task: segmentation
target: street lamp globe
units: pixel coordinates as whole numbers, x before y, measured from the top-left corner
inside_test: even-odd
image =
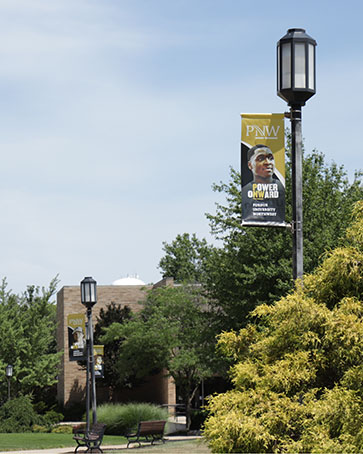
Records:
[[[13,373],[13,366],[9,364],[10,365],[7,365],[5,370],[6,372],[6,377],[12,377]]]
[[[85,277],[81,282],[81,301],[83,305],[90,309],[96,304],[97,300],[97,282],[91,277]]]
[[[316,91],[315,50],[316,48],[316,42],[313,38],[306,34],[305,30],[301,28],[292,28],[277,42],[277,94],[291,106],[304,106],[306,101],[314,95]]]

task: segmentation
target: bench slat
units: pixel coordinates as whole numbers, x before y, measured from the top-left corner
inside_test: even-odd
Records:
[[[73,438],[77,442],[77,446],[74,452],[77,453],[78,448],[86,446],[88,449],[97,448],[101,453],[103,452],[100,446],[102,442],[105,429],[106,425],[101,423],[92,424],[91,429],[88,434],[85,430],[77,431]]]
[[[130,443],[138,442],[140,446],[141,445],[140,441],[140,437],[145,439],[147,441],[151,441],[152,445],[155,440],[161,440],[165,442],[163,438],[164,430],[167,421],[157,420],[155,421],[143,421],[139,422],[137,431],[136,433],[127,435],[128,441],[127,448]],[[148,436],[152,436],[152,440],[148,440]],[[131,438],[135,438],[135,440],[131,440]]]

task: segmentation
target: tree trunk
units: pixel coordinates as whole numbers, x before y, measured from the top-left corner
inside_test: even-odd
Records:
[[[183,396],[183,400],[185,405],[186,413],[186,430],[188,431],[190,430],[191,420],[192,401],[198,388],[199,384],[196,385],[192,391],[192,386],[190,383],[185,390],[185,392]]]

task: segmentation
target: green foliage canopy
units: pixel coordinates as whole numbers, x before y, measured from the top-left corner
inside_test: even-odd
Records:
[[[217,204],[216,214],[207,214],[214,235],[222,241],[222,247],[215,248],[208,261],[205,285],[214,304],[216,319],[219,331],[227,329],[237,329],[246,324],[249,311],[261,304],[270,304],[285,295],[293,288],[292,271],[292,236],[289,230],[264,227],[252,227],[242,228],[241,223],[241,206],[240,173],[231,168],[231,177],[229,182],[214,185],[214,191],[226,195],[226,204]],[[353,182],[349,182],[343,167],[335,164],[327,164],[323,154],[315,151],[303,157],[304,245],[304,273],[311,273],[321,262],[325,251],[336,247],[340,242],[349,223],[352,207],[356,201],[363,199],[363,191],[361,173],[357,172]],[[291,222],[291,170],[290,155],[288,151],[286,175],[286,221]]]
[[[214,355],[208,343],[206,334],[207,324],[205,300],[197,287],[184,285],[176,287],[164,287],[152,290],[148,294],[144,307],[140,313],[135,315],[131,321],[121,324],[114,323],[106,330],[106,334],[101,338],[106,344],[122,338],[123,340],[118,351],[117,367],[121,381],[130,375],[142,378],[151,373],[166,369],[173,378],[186,406],[188,415],[192,399],[201,380],[211,374],[208,364],[208,355]]]
[[[101,308],[94,331],[94,344],[96,345],[101,342],[101,338],[104,333],[105,328],[109,327],[113,323],[117,323],[121,324],[131,319],[131,309],[127,306],[122,307],[112,302],[104,309]],[[118,338],[113,341],[109,341],[105,347],[104,352],[104,377],[102,380],[103,384],[114,389],[117,385],[119,381],[119,374],[117,370],[117,360],[118,350],[123,340]]]
[[[178,282],[196,282],[200,283],[205,281],[205,266],[211,254],[213,249],[204,238],[199,240],[195,234],[190,235],[187,233],[177,235],[175,239],[169,244],[163,241],[163,249],[166,255],[159,261],[159,267],[163,272],[163,277],[172,277]]]
[[[169,244],[163,242],[165,254],[159,263],[165,277],[169,276],[181,281],[190,280],[202,283],[211,302],[213,318],[211,325],[215,334],[225,329],[238,329],[247,323],[249,313],[259,304],[270,304],[283,296],[293,288],[292,271],[292,236],[290,230],[264,227],[252,227],[242,228],[241,223],[241,200],[240,173],[231,168],[229,182],[213,185],[214,191],[225,196],[225,203],[216,204],[216,214],[207,214],[212,233],[216,239],[220,240],[215,247],[207,244],[206,240],[198,240],[196,236],[187,234],[178,235],[174,241]],[[343,167],[327,163],[323,154],[315,150],[303,157],[304,243],[304,271],[309,274],[321,263],[325,251],[334,248],[340,243],[349,222],[352,207],[356,201],[363,199],[362,174],[357,172],[353,181],[349,181]],[[291,176],[290,146],[288,142],[287,151],[286,176],[286,221],[291,222]]]
[[[11,388],[13,393],[33,394],[43,388],[56,383],[57,367],[60,361],[60,353],[56,353],[56,308],[51,300],[56,291],[57,279],[53,279],[48,288],[29,286],[26,292],[20,296],[14,294],[6,289],[6,281],[3,280],[0,290],[0,368],[3,372],[2,392],[6,396],[5,366],[11,363],[14,367]]]

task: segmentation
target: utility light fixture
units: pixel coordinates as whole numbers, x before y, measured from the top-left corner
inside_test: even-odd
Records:
[[[315,49],[316,47],[316,42],[313,38],[306,34],[305,30],[301,28],[292,28],[277,42],[277,94],[291,106],[297,105],[304,106],[306,101],[316,93]]]
[[[13,366],[9,364],[9,365],[6,366],[6,377],[12,377],[13,373]]]
[[[97,300],[97,282],[91,277],[85,277],[81,282],[81,300],[82,304],[88,308],[91,308],[96,304]]]
[[[13,375],[13,366],[9,364],[8,364],[5,369],[6,376],[8,384],[8,400],[10,400],[10,380]]]
[[[277,94],[290,105],[290,114],[285,114],[291,120],[292,150],[292,222],[293,244],[293,279],[303,279],[303,207],[302,184],[302,108],[307,100],[313,96],[316,92],[315,51],[317,42],[312,38],[301,28],[292,28],[277,42]]]

